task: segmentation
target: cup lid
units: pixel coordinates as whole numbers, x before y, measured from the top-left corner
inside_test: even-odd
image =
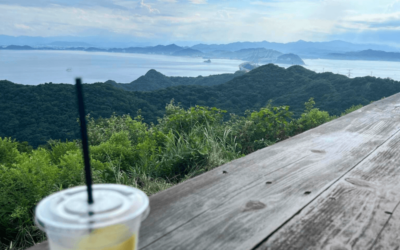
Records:
[[[115,184],[97,184],[92,186],[94,203],[89,205],[87,201],[87,186],[81,186],[68,189],[55,193],[45,198],[37,205],[35,213],[35,223],[43,230],[71,230],[92,229],[104,227],[132,220],[140,216],[141,221],[145,219],[149,212],[149,200],[146,194],[139,189],[127,186]]]

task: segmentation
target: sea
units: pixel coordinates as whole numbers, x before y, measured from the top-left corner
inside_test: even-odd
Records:
[[[74,83],[76,77],[81,77],[84,83],[104,82],[108,80],[113,80],[119,83],[129,83],[143,75],[151,69],[155,69],[165,75],[170,76],[189,76],[191,77],[204,76],[226,73],[233,73],[239,69],[239,64],[244,62],[239,60],[217,59],[212,59],[210,63],[204,63],[205,59],[199,58],[141,54],[100,52],[68,51],[42,51],[38,50],[28,51],[0,50],[0,80],[8,80],[16,83],[28,85],[35,85],[52,82],[53,83]]]
[[[98,52],[70,51],[26,51],[0,50],[0,80],[8,80],[18,84],[35,85],[52,82],[73,84],[76,77],[81,77],[84,83],[104,82],[108,80],[113,80],[119,83],[129,83],[143,75],[150,69],[154,69],[168,76],[206,76],[225,73],[233,73],[239,69],[240,60],[216,59],[211,59],[211,63],[204,63],[205,59],[199,58],[166,56],[162,55]],[[389,78],[400,81],[400,62],[368,61],[315,59],[305,59],[305,67],[318,73],[329,72],[345,75],[351,77],[373,76],[383,78]],[[282,67],[288,67],[288,65],[278,65]]]
[[[400,81],[400,62],[376,61],[349,60],[339,60],[317,59],[302,59],[305,63],[304,67],[318,73],[331,72],[335,74],[339,74],[344,75],[351,78],[369,76],[377,77],[382,78],[389,78],[395,80]],[[287,68],[287,65],[279,65],[279,66]]]

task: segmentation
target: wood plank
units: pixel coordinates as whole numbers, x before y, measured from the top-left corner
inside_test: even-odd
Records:
[[[151,213],[142,226],[139,244],[145,249],[250,249],[277,229],[354,167],[398,131],[400,118],[394,106],[400,103],[400,94],[375,103],[355,112],[297,136],[284,141],[227,164],[151,197],[150,201]],[[269,180],[273,184],[265,184]]]
[[[389,218],[383,229],[379,234],[379,235],[376,239],[373,249],[380,250],[384,250],[388,249],[392,250],[396,250],[400,249],[400,201],[391,215],[389,215]]]
[[[256,249],[363,249],[394,249],[400,246],[400,213],[398,208],[394,216],[391,215],[400,202],[400,170],[399,166],[400,158],[400,131],[398,133],[367,158],[308,206],[297,216],[279,230]]]

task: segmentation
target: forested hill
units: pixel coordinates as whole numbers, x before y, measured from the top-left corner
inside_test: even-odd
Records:
[[[188,85],[211,86],[221,84],[229,81],[238,76],[245,74],[245,71],[238,71],[233,74],[226,74],[212,75],[204,77],[203,76],[193,77],[170,77],[166,76],[159,72],[151,68],[144,76],[142,76],[128,84],[123,84],[112,81],[105,82],[111,84],[115,87],[130,91],[151,91],[165,88],[170,87],[184,85]]]
[[[146,122],[156,122],[158,117],[163,116],[165,105],[173,99],[186,107],[197,105],[216,107],[228,110],[229,113],[243,114],[245,110],[257,110],[267,104],[269,100],[273,100],[273,105],[289,105],[298,116],[304,109],[304,104],[310,97],[314,97],[318,108],[327,111],[331,114],[338,114],[353,105],[369,103],[391,95],[400,91],[400,83],[392,80],[369,77],[350,79],[344,76],[330,73],[316,73],[299,66],[293,66],[287,69],[282,68],[269,63],[223,84],[212,86],[179,86],[148,92],[131,92],[116,88],[109,84],[101,83],[83,85],[86,97],[86,108],[92,117],[109,117],[114,111],[117,115],[128,114],[135,115],[140,108]],[[0,137],[11,137],[21,141],[27,141],[35,146],[43,144],[50,139],[73,139],[78,138],[77,116],[74,86],[65,84],[48,84],[33,86],[15,84],[7,81],[0,81]]]

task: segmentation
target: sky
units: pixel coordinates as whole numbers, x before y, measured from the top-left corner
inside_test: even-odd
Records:
[[[250,41],[291,42],[300,40],[315,41],[341,40],[359,43],[376,43],[400,46],[400,0],[258,0],[92,0],[0,0],[0,35],[16,36],[71,37],[81,38],[92,37],[103,39],[125,40],[165,44],[173,42],[188,43],[227,43],[241,41]]]

